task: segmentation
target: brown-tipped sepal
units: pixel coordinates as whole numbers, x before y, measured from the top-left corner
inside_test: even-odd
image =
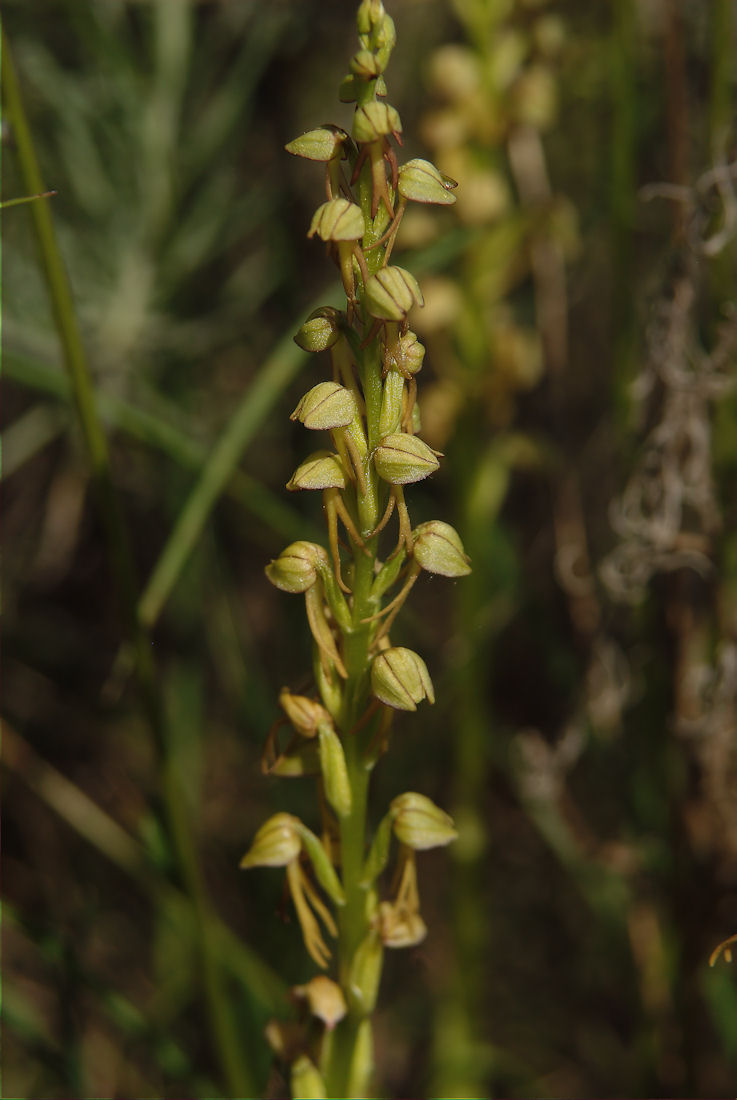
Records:
[[[406,647],[392,647],[382,651],[374,658],[371,668],[371,683],[373,694],[382,702],[396,709],[411,711],[416,711],[416,704],[426,699],[433,704],[435,700],[433,686],[426,664],[418,654]]]
[[[328,162],[338,155],[342,155],[344,142],[350,141],[348,133],[339,127],[331,125],[327,125],[306,132],[287,144],[285,148],[290,154],[314,161],[321,162]]]
[[[403,198],[417,202],[444,205],[451,205],[456,202],[456,197],[452,192],[453,181],[441,173],[431,162],[421,159],[414,159],[399,167],[398,180],[398,191]]]

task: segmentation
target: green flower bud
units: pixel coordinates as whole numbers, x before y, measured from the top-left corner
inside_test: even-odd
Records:
[[[351,60],[350,67],[352,73],[362,79],[368,81],[376,78],[382,70],[378,59],[373,52],[364,49],[357,52]]]
[[[352,794],[343,747],[330,720],[319,725],[319,747],[322,776],[327,800],[338,816],[343,818],[350,814],[352,806]]]
[[[331,307],[321,307],[311,313],[293,338],[296,344],[305,351],[316,353],[332,347],[337,341],[341,334],[339,320],[342,316],[339,311]]]
[[[460,537],[453,527],[441,520],[434,520],[419,525],[413,533],[414,545],[413,555],[417,563],[428,572],[449,577],[459,577],[471,573],[470,561],[464,550]]]
[[[356,19],[359,36],[366,36],[370,34],[375,26],[385,16],[385,11],[382,0],[361,0],[357,13]]]
[[[373,100],[357,108],[354,115],[352,130],[352,136],[358,143],[369,143],[377,141],[392,134],[402,134],[402,125],[400,117],[395,108],[386,103]]]
[[[377,931],[372,929],[356,950],[352,962],[348,980],[349,994],[353,1007],[362,1015],[370,1015],[375,1008],[380,980],[383,960],[383,946]]]
[[[349,390],[335,382],[326,381],[315,386],[304,395],[291,415],[290,420],[299,419],[309,430],[332,429],[349,425],[357,412],[355,399]]]
[[[342,152],[343,143],[350,138],[347,132],[336,126],[324,126],[307,132],[290,142],[285,147],[286,151],[293,155],[320,162],[327,162]]]
[[[258,866],[281,867],[286,866],[298,858],[302,846],[298,830],[300,823],[298,819],[287,813],[276,813],[258,831],[249,850],[238,864],[242,870]]]
[[[361,207],[340,196],[330,200],[320,205],[313,216],[307,237],[311,238],[316,234],[324,241],[353,241],[362,238],[365,232],[365,221]]]
[[[431,704],[435,701],[433,686],[425,663],[417,653],[405,647],[393,647],[382,651],[374,658],[371,668],[371,683],[373,694],[383,703],[400,710],[415,711],[417,703],[427,698]]]
[[[425,850],[446,845],[458,837],[452,818],[424,795],[414,792],[407,792],[394,798],[390,806],[390,812],[394,820],[394,832],[399,840],[413,850]]]
[[[424,300],[419,286],[413,275],[401,267],[389,266],[382,269],[368,278],[365,288],[365,301],[369,312],[374,318],[402,322],[413,305],[424,306]]]
[[[334,981],[323,975],[318,975],[304,985],[294,987],[293,992],[296,997],[306,999],[311,1014],[322,1020],[328,1031],[332,1030],[338,1022],[345,1017],[347,1010],[346,1002],[340,986]]]
[[[292,1064],[290,1085],[292,1097],[296,1100],[326,1100],[328,1094],[323,1078],[315,1065],[306,1055],[300,1054]]]
[[[319,725],[324,722],[331,723],[330,714],[316,701],[306,696],[294,694],[284,687],[279,694],[279,702],[287,717],[295,730],[303,736],[309,738],[314,737],[317,733]]]
[[[314,585],[319,574],[330,566],[327,550],[317,544],[304,541],[298,541],[291,544],[274,560],[265,569],[267,577],[273,585],[283,591],[294,593],[305,592]]]
[[[403,433],[386,436],[373,454],[376,470],[382,478],[392,484],[402,485],[416,482],[424,479],[437,470],[439,465],[436,454],[430,447],[417,437]]]
[[[455,203],[456,197],[449,188],[448,177],[444,176],[431,162],[421,159],[414,159],[399,167],[398,186],[399,194],[405,198],[416,202],[449,205]]]
[[[339,456],[326,450],[322,450],[313,453],[301,463],[285,487],[291,491],[306,489],[316,490],[331,488],[345,489],[346,481],[345,474]]]

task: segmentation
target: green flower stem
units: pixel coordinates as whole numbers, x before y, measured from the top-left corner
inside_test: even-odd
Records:
[[[351,813],[340,822],[341,870],[346,903],[338,914],[341,986],[346,990],[355,952],[369,931],[367,912],[367,887],[361,884],[365,852],[367,799],[370,774],[362,755],[367,731],[351,733],[364,712],[368,697],[369,645],[377,624],[366,622],[377,611],[377,600],[371,595],[378,541],[376,537],[366,543],[367,553],[356,551],[354,561],[352,629],[344,638],[344,662],[348,671],[341,724],[346,761],[353,799]],[[356,1080],[352,1065],[363,1015],[352,1010],[335,1029],[326,1074],[329,1096],[367,1095],[368,1080]],[[379,337],[364,349],[361,365],[361,379],[366,407],[366,425],[369,453],[377,445],[382,389]],[[359,525],[364,535],[375,528],[380,519],[379,484],[374,464],[370,462],[366,471],[367,492],[357,494]]]

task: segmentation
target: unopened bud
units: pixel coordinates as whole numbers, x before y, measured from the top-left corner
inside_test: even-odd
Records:
[[[315,161],[328,162],[342,151],[342,146],[349,136],[347,132],[336,126],[324,126],[307,132],[287,144],[285,148],[291,154]]]
[[[311,738],[316,735],[320,723],[331,721],[329,713],[316,701],[306,696],[294,694],[284,687],[279,694],[279,702],[294,729],[304,737]]]
[[[354,115],[352,130],[352,136],[358,143],[369,143],[377,141],[392,134],[398,134],[402,132],[402,125],[400,117],[396,109],[388,104],[377,100],[373,100],[357,108]]]
[[[340,336],[339,320],[341,316],[340,312],[332,307],[320,307],[311,314],[300,328],[294,337],[295,343],[305,351],[316,353],[328,349],[336,343]]]
[[[416,652],[404,647],[391,647],[381,652],[374,658],[371,668],[371,682],[373,694],[382,702],[396,709],[411,711],[416,711],[416,704],[426,698],[433,704],[435,700],[433,686],[425,662]]]
[[[395,835],[403,843],[414,850],[424,850],[444,846],[456,839],[458,835],[451,817],[425,796],[416,792],[407,792],[393,799],[390,807]]]
[[[386,14],[382,0],[361,0],[356,16],[358,32],[360,36],[366,36],[370,34],[374,28]]]
[[[419,525],[413,533],[414,546],[413,553],[417,563],[428,572],[449,577],[458,577],[466,575],[471,572],[469,559],[465,552],[459,535],[451,525],[439,520],[433,520]]]
[[[306,1000],[311,1014],[322,1020],[328,1030],[332,1030],[339,1021],[344,1018],[347,1012],[347,1008],[344,996],[340,986],[334,981],[323,975],[318,975],[304,985],[294,987],[293,992],[295,996]]]
[[[281,867],[286,866],[296,860],[302,847],[298,829],[300,821],[288,813],[278,813],[267,820],[256,833],[252,845],[239,863],[240,869],[247,869],[258,866]]]
[[[307,236],[311,238],[316,234],[324,241],[352,241],[360,239],[365,234],[365,221],[361,207],[342,197],[330,200],[320,205],[313,216]]]
[[[431,448],[416,436],[403,433],[397,433],[385,437],[373,453],[376,470],[382,478],[392,484],[402,485],[420,481],[432,474],[439,466],[436,454]]]
[[[333,429],[349,425],[357,412],[355,399],[349,390],[335,382],[327,381],[318,384],[304,395],[289,418],[300,421],[310,430]]]
[[[431,162],[421,159],[414,159],[399,167],[398,192],[405,198],[416,202],[446,205],[452,205],[456,200],[456,196],[452,192],[452,182],[437,169]]]
[[[283,591],[294,593],[305,592],[314,585],[320,572],[330,567],[327,550],[317,544],[304,541],[298,541],[291,544],[274,560],[265,569],[267,577],[273,585]]]
[[[411,273],[398,266],[389,266],[379,270],[376,274],[369,277],[365,289],[365,300],[369,312],[374,318],[400,322],[404,320],[412,305],[424,306],[424,300],[418,283]]]
[[[382,70],[379,60],[375,54],[369,50],[364,49],[357,52],[350,61],[350,69],[353,74],[364,80],[371,80],[376,78]]]
[[[321,450],[312,454],[300,464],[285,487],[291,491],[306,489],[315,490],[331,488],[345,488],[346,480],[342,464],[338,455],[325,450]]]

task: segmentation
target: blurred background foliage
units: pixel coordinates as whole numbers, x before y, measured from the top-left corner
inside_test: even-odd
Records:
[[[548,0],[394,0],[399,42],[389,72],[390,97],[404,118],[407,156],[428,155],[461,184],[453,212],[406,217],[401,236],[428,302],[413,322],[429,350],[419,393],[426,440],[447,454],[439,475],[413,493],[413,521],[439,516],[457,524],[475,564],[472,578],[453,586],[419,585],[394,637],[423,651],[437,685],[438,704],[404,729],[377,780],[377,805],[410,786],[453,810],[462,838],[421,867],[428,940],[388,960],[377,1029],[378,1075],[388,1096],[708,1096],[732,1094],[737,1066],[737,989],[734,966],[708,956],[737,926],[737,249],[736,10],[731,0]],[[330,266],[304,235],[321,180],[282,149],[303,128],[351,118],[335,93],[355,41],[354,8],[343,0],[5,0],[3,23],[58,239],[109,455],[94,463],[39,256],[30,206],[3,212],[4,693],[3,1090],[8,1097],[286,1096],[286,1082],[261,1038],[267,1019],[290,1011],[287,986],[311,976],[276,875],[240,876],[236,865],[260,821],[283,806],[309,816],[309,791],[262,778],[258,760],[281,686],[308,688],[309,655],[300,602],[284,599],[264,581],[263,565],[294,537],[320,537],[316,508],[282,489],[306,446],[286,417],[301,393],[323,375],[290,341],[310,307],[335,295]],[[3,199],[26,195],[18,128],[4,55]],[[128,578],[140,595],[135,626]]]

